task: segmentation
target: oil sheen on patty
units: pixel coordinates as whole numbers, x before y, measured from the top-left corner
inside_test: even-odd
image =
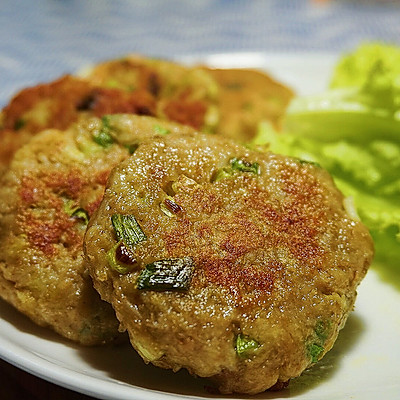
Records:
[[[176,371],[183,367],[194,375],[211,378],[222,393],[234,392],[255,394],[272,387],[279,388],[321,359],[333,345],[354,304],[357,286],[365,275],[373,255],[372,241],[366,228],[348,208],[347,202],[335,186],[329,174],[317,165],[280,155],[248,149],[225,138],[195,133],[186,135],[177,133],[142,142],[131,156],[114,169],[110,176],[103,200],[88,226],[84,245],[86,261],[95,286],[104,300],[112,304],[122,328],[127,330],[132,344],[146,362]]]

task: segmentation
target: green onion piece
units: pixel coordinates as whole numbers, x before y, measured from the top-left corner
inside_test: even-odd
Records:
[[[67,215],[72,216],[73,212],[78,208],[73,200],[65,200],[63,207],[64,210]]]
[[[241,172],[249,172],[253,173],[257,175],[259,174],[260,170],[259,164],[257,162],[251,163],[247,161],[236,158],[233,158],[230,162],[232,170],[237,170]]]
[[[111,221],[113,226],[118,240],[123,240],[126,245],[131,247],[147,239],[146,235],[144,233],[133,215],[112,214]]]
[[[164,135],[164,136],[170,133],[170,130],[166,128],[159,125],[155,125],[154,128],[155,133],[160,135]]]
[[[111,134],[110,121],[109,116],[106,115],[102,117],[102,127],[98,133],[93,136],[93,139],[96,143],[105,148],[109,147],[110,145],[114,143],[114,140]]]
[[[318,320],[315,326],[314,330],[320,342],[323,343],[325,342],[329,334],[330,328],[331,323],[330,320],[322,321],[324,320]]]
[[[260,344],[255,340],[246,335],[240,333],[236,338],[235,349],[238,356],[243,357],[248,357],[249,353],[250,353],[260,347]]]
[[[87,211],[85,209],[81,208],[77,208],[71,215],[71,217],[75,217],[75,218],[83,220],[86,225],[89,223],[89,215]]]
[[[303,165],[310,165],[321,168],[321,165],[319,163],[312,161],[302,159],[298,159],[298,162]]]
[[[258,162],[251,163],[247,161],[236,158],[233,158],[230,162],[230,166],[228,167],[221,168],[215,172],[211,179],[211,182],[216,182],[220,180],[225,178],[229,178],[233,176],[235,171],[244,172],[249,172],[258,175],[260,174],[260,168]]]
[[[133,255],[128,248],[127,248],[122,240],[117,243],[107,252],[106,257],[110,267],[116,271],[121,274],[125,274],[129,272],[137,265],[136,260]]]
[[[316,363],[319,359],[320,354],[324,351],[324,348],[321,346],[317,344],[313,343],[308,347],[308,351],[309,355],[310,356],[313,363]]]
[[[222,168],[218,170],[217,170],[213,177],[212,178],[212,182],[216,182],[222,179],[231,177],[233,175],[233,171],[231,169],[227,168]]]
[[[23,128],[26,124],[26,121],[24,119],[20,118],[16,120],[14,126],[14,130],[18,131],[19,130]]]
[[[71,217],[72,217],[83,220],[84,224],[88,224],[89,220],[89,216],[88,212],[84,209],[80,207],[76,206],[75,202],[72,200],[68,200],[64,205],[64,209],[65,213]]]
[[[140,274],[137,281],[137,288],[140,290],[153,290],[157,291],[174,290],[188,290],[194,270],[194,263],[192,257],[184,257],[182,258],[172,258],[159,260],[146,265],[145,269]]]
[[[139,146],[139,144],[132,144],[124,146],[128,149],[128,150],[131,155],[134,153]]]
[[[106,86],[112,88],[120,88],[121,86],[120,82],[118,80],[114,79],[110,79],[105,82],[105,84]]]

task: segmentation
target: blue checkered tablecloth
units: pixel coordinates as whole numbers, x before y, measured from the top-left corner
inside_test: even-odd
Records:
[[[53,79],[64,73],[76,71],[83,65],[132,52],[154,56],[172,58],[190,54],[196,55],[229,52],[273,52],[278,53],[311,52],[342,52],[353,48],[361,42],[375,40],[400,43],[400,2],[357,0],[351,1],[281,0],[75,0],[1,0],[0,11],[0,106],[4,105],[13,93],[22,87]]]

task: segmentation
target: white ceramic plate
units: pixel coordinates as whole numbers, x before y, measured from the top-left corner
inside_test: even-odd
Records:
[[[0,301],[0,357],[20,368],[54,383],[102,399],[150,400],[178,398],[184,399],[225,398],[249,398],[237,396],[218,396],[207,390],[208,381],[201,379],[195,379],[184,371],[175,373],[144,364],[129,345],[112,348],[85,348],[67,342],[50,331],[38,327],[5,303]],[[360,286],[355,311],[351,314],[334,347],[321,362],[292,382],[287,390],[281,392],[263,393],[251,398],[264,399],[291,398],[313,400],[375,400],[379,398],[386,400],[399,400],[400,393],[400,293],[391,285],[382,281],[373,268]],[[201,61],[219,67],[257,67],[265,69],[278,79],[293,87],[297,92],[306,94],[323,90],[326,86],[336,57],[321,54],[273,55],[246,53],[214,55],[199,58],[187,57],[181,61]]]

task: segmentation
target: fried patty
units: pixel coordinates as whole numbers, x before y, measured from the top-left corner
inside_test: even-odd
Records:
[[[216,133],[245,142],[255,135],[258,124],[262,121],[269,121],[279,130],[283,115],[294,94],[291,90],[262,71],[249,69],[217,69],[211,68],[189,67],[165,60],[146,58],[135,55],[129,55],[122,59],[112,60],[97,64],[87,71],[83,76],[94,84],[106,87],[110,86],[126,90],[146,89],[150,91],[157,99],[157,116],[192,126],[201,131]]]
[[[221,137],[194,133],[186,135],[174,134],[141,143],[131,157],[115,168],[110,176],[103,200],[92,218],[85,235],[84,252],[95,287],[106,301],[112,304],[122,328],[127,330],[132,344],[146,362],[175,371],[184,368],[201,377],[211,377],[223,393],[237,392],[255,394],[276,385],[280,387],[321,358],[333,345],[355,301],[357,287],[367,270],[373,255],[372,241],[366,228],[346,210],[344,199],[327,172],[316,165],[279,155],[251,150]]]
[[[82,79],[67,75],[54,81],[37,85],[22,90],[13,97],[10,102],[2,111],[0,127],[0,168],[4,170],[12,159],[14,153],[33,136],[42,130],[52,128],[64,130],[77,121],[81,116],[90,115],[101,117],[108,114],[119,113],[130,113],[140,115],[156,115],[156,102],[152,95],[143,89],[130,93],[113,88],[106,88],[98,87]]]
[[[219,119],[216,105],[218,86],[215,80],[208,71],[196,66],[191,67],[182,65],[178,63],[166,60],[145,57],[133,54],[120,59],[110,60],[95,65],[85,71],[82,76],[96,86],[115,88],[133,93],[138,90],[146,91],[152,94],[156,100],[156,115],[161,118],[188,125],[198,130],[209,131],[213,132]]]
[[[288,105],[294,94],[292,90],[274,79],[266,73],[257,70],[247,69],[208,69],[208,71],[217,82],[219,87],[218,105],[219,115],[218,124],[216,130],[219,134],[244,142],[251,140],[256,134],[259,123],[263,121],[268,121],[273,125],[275,129],[281,129],[282,119]]]
[[[128,115],[111,115],[100,119],[95,117],[84,119],[66,131],[55,129],[40,132],[16,153],[7,172],[0,178],[0,296],[40,325],[50,327],[67,338],[88,345],[98,344],[113,341],[118,335],[118,322],[110,305],[102,301],[93,287],[91,279],[83,262],[83,238],[89,218],[98,206],[102,198],[107,178],[111,169],[117,164],[128,157],[142,138],[175,131],[190,132],[190,128],[162,122],[153,118]]]
[[[264,120],[270,121],[275,127],[279,127],[280,120],[292,95],[290,90],[260,71],[246,70],[223,70],[204,68],[197,66],[185,66],[171,61],[142,57],[138,55],[130,55],[123,58],[101,62],[87,69],[78,76],[66,75],[53,81],[26,88],[15,95],[0,114],[0,173],[5,170],[12,159],[14,153],[33,136],[44,129],[53,128],[64,130],[84,115],[101,117],[112,113],[127,113],[152,116],[180,123],[201,131],[221,134],[238,139],[243,142],[254,136],[258,123]]]

